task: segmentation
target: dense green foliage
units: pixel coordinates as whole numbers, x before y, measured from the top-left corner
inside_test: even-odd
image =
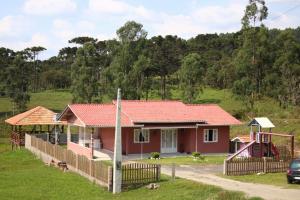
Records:
[[[171,91],[175,89],[181,91],[179,98],[187,102],[196,102],[202,87],[209,87],[219,89],[230,89],[236,97],[243,101],[246,111],[255,111],[255,103],[265,96],[275,99],[282,107],[286,108],[292,105],[300,105],[300,28],[283,30],[269,29],[262,23],[268,16],[267,4],[260,0],[250,0],[245,10],[241,30],[235,33],[213,34],[201,34],[187,40],[171,35],[147,38],[147,31],[143,29],[143,25],[130,20],[117,30],[117,39],[101,41],[90,37],[77,37],[69,40],[70,43],[75,43],[78,47],[66,47],[61,49],[58,55],[43,61],[38,60],[38,54],[46,49],[42,47],[32,47],[20,52],[16,52],[5,48],[0,48],[0,66],[1,72],[8,72],[16,56],[20,55],[29,68],[28,73],[29,80],[28,91],[37,92],[47,89],[59,89],[66,88],[71,89],[74,102],[100,102],[106,100],[102,98],[115,98],[116,88],[122,88],[123,99],[150,99],[153,93],[158,94],[161,99],[167,99],[172,98]],[[0,73],[0,95],[12,97],[8,88],[5,73]],[[18,107],[23,109],[23,104]],[[23,102],[27,101],[25,96]]]
[[[0,141],[0,186],[1,200],[8,200],[12,199],[16,200],[20,199],[24,200],[47,199],[65,199],[63,200],[72,199],[72,200],[79,199],[116,199],[120,200],[149,199],[155,200],[156,199],[192,199],[213,199],[232,200],[230,199],[242,200],[247,199],[244,194],[237,192],[226,191],[220,188],[202,184],[182,179],[176,179],[175,181],[171,181],[168,177],[163,177],[159,188],[155,191],[143,187],[133,190],[126,191],[118,195],[114,195],[105,189],[98,186],[77,174],[69,172],[65,173],[58,169],[53,167],[48,167],[26,150],[22,150],[12,151],[8,150],[7,145],[2,145]]]
[[[25,62],[20,55],[19,55],[14,58],[14,59],[11,65],[7,68],[6,75],[5,80],[6,78],[6,84],[8,96],[12,99],[13,104],[13,108],[15,108],[15,106],[17,111],[21,111],[25,110],[27,102],[30,100],[29,91],[29,71],[28,66]],[[13,109],[13,112],[14,112],[15,109]]]

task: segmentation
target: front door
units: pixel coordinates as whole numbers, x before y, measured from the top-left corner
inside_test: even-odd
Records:
[[[161,153],[173,153],[177,152],[177,129],[162,129],[161,132]]]

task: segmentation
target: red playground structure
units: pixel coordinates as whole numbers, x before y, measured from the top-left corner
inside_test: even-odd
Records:
[[[248,135],[238,136],[232,139],[231,142],[233,149],[233,154],[227,159],[230,160],[236,157],[255,157],[260,158],[265,157],[269,157],[273,158],[277,160],[289,160],[294,158],[294,135],[289,134],[285,134],[273,133],[272,130],[275,126],[268,118],[264,117],[258,117],[260,118],[255,118],[249,123],[250,129],[250,133],[248,137]],[[268,129],[268,131],[264,130]]]

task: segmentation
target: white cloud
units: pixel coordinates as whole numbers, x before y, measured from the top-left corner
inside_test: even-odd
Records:
[[[0,20],[0,37],[15,37],[25,32],[30,27],[30,23],[23,17],[25,16],[6,16],[1,19]]]
[[[225,6],[209,6],[195,7],[190,13],[186,14],[175,15],[171,15],[164,13],[156,14],[157,20],[152,25],[156,34],[166,35],[169,34],[177,35],[181,37],[188,38],[196,35],[202,33],[210,33],[231,32],[239,30],[241,26],[240,21],[243,15],[243,9],[245,5],[236,1],[232,1],[232,2]]]
[[[84,20],[72,23],[70,21],[62,19],[57,19],[53,21],[52,34],[63,44],[67,44],[68,40],[69,40],[75,37],[82,36],[87,36],[94,37],[100,40],[109,39],[114,37],[114,36],[107,33],[101,34],[100,35],[98,31],[96,31],[96,26],[92,21]]]
[[[52,15],[65,13],[69,13],[75,11],[77,7],[76,3],[72,0],[27,0],[24,4],[23,9],[26,14],[35,15]]]
[[[115,0],[90,0],[89,3],[89,9],[90,11],[99,12],[102,14],[104,13],[115,14],[121,14],[127,12],[131,7],[130,5],[121,1]]]
[[[155,16],[153,16],[154,12],[145,8],[144,6],[140,5],[134,5],[118,0],[89,0],[89,3],[88,8],[85,13],[92,14],[102,16],[107,16],[111,17],[116,16],[121,16],[124,18],[146,19],[150,19]]]
[[[176,15],[160,14],[161,22],[156,23],[158,22],[153,23],[151,27],[153,27],[156,35],[157,34],[164,36],[167,35],[178,35],[182,37],[188,37],[197,33],[205,31],[205,27],[201,27],[195,22],[193,20],[190,16],[184,15]]]
[[[276,28],[280,29],[285,28],[295,28],[299,26],[299,18],[295,16],[291,16],[286,14],[278,14],[277,17],[269,19],[268,19],[263,23],[265,23],[267,27],[272,28]]]
[[[6,41],[0,42],[0,45],[3,46],[10,48],[17,51],[22,50],[28,47],[37,46],[42,46],[46,48],[50,47],[51,45],[51,43],[46,35],[39,33],[34,33],[31,38],[30,38],[27,40],[22,40],[24,41],[18,40]]]

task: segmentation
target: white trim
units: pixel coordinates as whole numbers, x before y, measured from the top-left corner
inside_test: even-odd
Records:
[[[185,129],[189,128],[192,129],[197,127],[195,126],[171,126],[169,127],[142,127],[142,129],[161,129],[159,130],[163,129],[165,130],[168,129]]]
[[[150,134],[151,136],[150,131],[149,129],[134,129],[133,136],[133,140],[135,144],[150,143]],[[145,137],[143,138],[148,138],[148,140],[143,141],[145,142],[136,141],[136,137],[135,136],[136,134],[140,134],[140,132],[141,130],[143,135],[148,135],[148,137],[143,136]]]
[[[204,130],[203,137],[203,142],[206,143],[217,143],[218,141],[218,133],[219,133],[218,129],[204,129],[203,132]],[[213,130],[213,134],[212,138],[213,136],[213,141],[208,141],[207,142],[206,137],[207,132],[209,135],[209,130]],[[216,139],[217,140],[214,140],[214,136]]]

